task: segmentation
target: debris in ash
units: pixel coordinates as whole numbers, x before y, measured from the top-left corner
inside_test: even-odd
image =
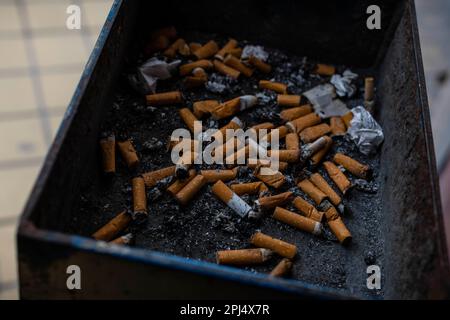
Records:
[[[232,86],[236,84],[236,80],[228,76],[223,76],[219,74],[215,73],[214,73],[210,75],[210,76],[207,83],[206,82],[205,88],[209,91],[213,93],[217,93],[222,94],[228,92],[232,92],[234,91],[232,87]]]
[[[262,46],[246,45],[243,49],[241,57],[243,59],[247,59],[252,56],[253,56],[263,61],[265,61],[268,59],[269,55]]]
[[[144,149],[144,151],[153,151],[161,149],[164,147],[164,143],[156,138],[154,137],[149,140],[151,141],[145,141],[142,145]]]
[[[299,87],[304,85],[306,81],[304,77],[304,72],[301,68],[298,72],[299,73],[295,73],[291,74],[290,78],[294,83],[295,86],[299,86]]]
[[[331,103],[333,98],[335,97],[334,87],[330,84],[323,84],[316,86],[309,90],[304,92],[303,95],[312,103],[315,108],[320,108],[327,105]]]
[[[357,190],[368,193],[373,194],[377,193],[378,191],[378,185],[374,182],[369,182],[363,179],[355,179],[353,182],[354,185]]]
[[[147,199],[151,202],[153,202],[159,199],[163,194],[159,188],[158,187],[154,187],[147,191]]]
[[[336,92],[338,96],[343,97],[353,97],[356,91],[356,86],[351,82],[354,80],[359,76],[348,69],[346,70],[345,70],[342,76],[338,74],[336,74],[332,76],[330,81],[334,86],[336,88]]]
[[[154,57],[148,60],[142,65],[139,68],[139,75],[143,81],[146,86],[147,93],[155,93],[156,89],[157,82],[159,79],[164,80],[171,78],[173,72],[177,69],[181,62],[181,60],[175,60],[169,63]]]
[[[263,92],[265,93],[260,92],[255,95],[257,98],[259,103],[263,105],[267,105],[276,101],[276,94],[275,94],[272,92]]]
[[[360,152],[366,155],[368,155],[375,152],[378,147],[384,140],[384,135],[381,127],[375,120],[372,116],[365,108],[361,106],[357,106],[351,110],[353,114],[353,118],[350,122],[350,127],[347,132],[351,139],[357,146]]]
[[[375,264],[376,260],[376,256],[374,252],[370,251],[368,251],[365,255],[364,260],[366,264],[367,265],[371,265]]]

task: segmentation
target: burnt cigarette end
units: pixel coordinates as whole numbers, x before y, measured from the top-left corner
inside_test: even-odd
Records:
[[[124,210],[118,214],[93,234],[92,233],[92,237],[97,240],[109,241],[113,239],[123,230],[128,226],[132,219],[130,215]]]
[[[125,140],[127,141],[117,142],[117,144],[118,148],[121,155],[128,167],[131,168],[135,167],[138,165],[139,161],[136,151],[131,141],[132,140]]]
[[[140,177],[136,177],[132,179],[133,208],[133,212],[132,217],[134,220],[139,219],[148,215],[147,210],[147,201],[144,178]]]
[[[297,247],[292,244],[269,236],[260,232],[256,232],[258,233],[253,234],[250,240],[251,244],[258,247],[269,249],[283,257],[292,259],[297,253]]]
[[[341,153],[336,153],[336,154],[333,159],[334,162],[340,165],[341,165],[347,170],[354,175],[358,177],[366,180],[371,179],[373,173],[370,167],[359,162],[348,156]]]
[[[183,102],[183,97],[181,92],[179,91],[172,91],[170,92],[159,93],[148,95],[146,96],[147,104],[151,106],[158,106],[165,105],[178,104]]]
[[[206,183],[205,178],[201,175],[197,175],[190,181],[175,195],[175,199],[182,205],[187,205],[194,197]]]
[[[300,215],[277,206],[272,217],[277,220],[298,229],[315,235],[320,235],[322,232],[322,224],[319,222],[309,218]]]
[[[114,135],[111,135],[111,136],[104,138],[100,140],[100,147],[101,151],[102,161],[103,172],[106,174],[111,174],[115,173],[116,168],[115,157],[115,144],[116,144]]]
[[[286,258],[283,258],[275,267],[270,273],[270,276],[275,277],[281,277],[286,275],[290,273],[292,269],[293,264],[291,260]]]

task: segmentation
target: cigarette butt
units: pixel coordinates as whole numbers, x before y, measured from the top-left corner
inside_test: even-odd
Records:
[[[212,136],[215,140],[219,139],[219,136],[222,136],[223,139],[222,140],[225,144],[227,140],[226,137],[226,130],[230,129],[235,130],[242,128],[244,126],[242,122],[238,117],[234,117],[231,121],[224,126],[222,127],[213,134]]]
[[[271,167],[271,161],[268,159],[259,159],[249,158],[248,160],[247,167],[251,169],[254,169],[258,167]],[[287,168],[289,164],[286,162],[278,161],[278,170],[281,172],[285,171]]]
[[[269,150],[268,152],[268,156],[272,158],[273,157],[277,158],[280,161],[290,163],[295,163],[299,162],[300,158],[301,151],[298,149],[296,150]]]
[[[260,232],[255,232],[257,233],[253,234],[250,240],[251,244],[257,247],[269,249],[283,257],[292,259],[296,255],[297,251],[297,247],[290,243],[277,239],[265,234]]]
[[[310,104],[306,104],[301,106],[292,108],[286,109],[280,112],[280,118],[286,122],[289,121],[302,117],[308,114],[312,113],[313,110]]]
[[[288,128],[290,132],[296,133],[300,133],[302,131],[307,128],[318,124],[321,122],[321,118],[315,113],[310,113],[306,115],[296,119],[290,121],[286,123],[286,127]]]
[[[175,196],[175,199],[182,205],[187,205],[205,184],[205,178],[201,175],[196,175],[193,179],[188,182]]]
[[[282,94],[278,94],[277,97],[277,102],[279,106],[285,106],[296,107],[300,105],[301,97],[300,95],[294,95]]]
[[[327,195],[324,193],[308,180],[304,179],[297,184],[298,187],[312,199],[314,200],[316,204],[320,204],[323,200],[327,199]]]
[[[143,178],[141,177],[136,177],[132,179],[132,183],[133,205],[133,212],[132,216],[134,220],[135,219],[139,216],[144,216],[148,215],[147,210],[147,200],[146,196],[145,183]]]
[[[244,147],[239,148],[236,152],[226,157],[224,163],[227,165],[241,164],[245,164],[245,160],[248,158],[249,154],[249,149],[250,149],[248,145]],[[226,150],[226,151],[228,155],[228,150]]]
[[[292,267],[293,264],[291,260],[286,258],[283,258],[275,267],[270,273],[270,276],[275,277],[281,277],[286,275],[291,271]]]
[[[174,196],[196,176],[196,171],[195,169],[191,169],[188,173],[188,177],[184,179],[178,179],[167,188],[167,192],[168,192],[173,196]]]
[[[327,221],[327,223],[333,233],[337,238],[341,244],[346,245],[352,240],[352,236],[350,232],[345,225],[342,219],[338,213],[335,207],[331,205],[330,204],[328,208],[325,212],[325,214]]]
[[[185,76],[192,73],[192,71],[196,69],[197,68],[202,68],[203,70],[207,70],[213,68],[213,64],[212,62],[208,60],[203,59],[194,62],[185,64],[180,66],[179,69],[179,73],[181,76]]]
[[[148,95],[146,96],[147,104],[152,106],[156,106],[174,104],[178,104],[182,102],[183,102],[183,100],[182,95],[180,91],[170,91],[172,92],[167,92],[155,94]]]
[[[234,49],[230,49],[228,53],[229,54],[239,59],[240,59],[242,54],[243,50],[242,48],[232,48]]]
[[[201,47],[194,52],[193,55],[199,60],[209,58],[213,56],[219,51],[219,47],[215,41],[211,40]]]
[[[109,243],[111,244],[122,245],[126,245],[130,244],[133,238],[133,237],[132,233],[128,233],[128,234],[121,236],[115,239],[110,241]]]
[[[329,161],[327,161],[323,163],[323,164],[329,176],[338,187],[340,191],[341,191],[344,195],[351,186],[351,183],[338,167],[333,163]]]
[[[289,129],[285,126],[280,126],[276,128],[271,130],[267,135],[261,138],[261,139],[265,139],[268,143],[270,143],[272,135],[274,132],[278,132],[278,138],[281,139],[285,137],[289,132]]]
[[[300,145],[299,136],[295,133],[290,133],[286,135],[285,140],[286,149],[289,150],[300,150]]]
[[[237,97],[222,103],[217,106],[212,112],[212,116],[217,120],[225,118],[233,115],[240,111],[240,97]]]
[[[267,249],[261,248],[254,249],[250,249],[230,250],[218,251],[216,254],[216,260],[218,264],[235,265],[247,265],[260,264],[265,262],[270,259],[272,255],[272,251]]]
[[[199,43],[195,42],[191,42],[190,44],[189,42],[189,47],[192,54],[197,50],[203,46]]]
[[[121,155],[124,160],[129,168],[135,167],[139,162],[139,160],[135,149],[130,139],[122,142],[118,141],[117,144],[118,148]]]
[[[259,86],[262,90],[263,89],[271,90],[280,94],[286,94],[287,92],[287,85],[282,83],[269,81],[267,80],[260,80],[259,82]]]
[[[230,189],[235,193],[240,196],[245,194],[252,195],[256,194],[261,195],[268,192],[268,189],[266,185],[262,182],[253,182],[251,183],[244,183],[234,184],[230,185]]]
[[[269,122],[263,122],[265,123],[261,123],[253,126],[250,128],[254,130],[257,132],[262,129],[270,130],[275,128],[275,125],[273,123]]]
[[[323,147],[318,151],[311,157],[311,164],[314,166],[318,165],[320,163],[331,147],[333,143],[332,139],[328,136],[327,136],[322,137],[326,140],[326,143],[324,147]]]
[[[342,203],[342,199],[319,173],[315,173],[310,176],[309,180],[328,197],[333,205],[337,206]]]
[[[163,54],[167,57],[170,58],[174,58],[176,55],[177,51],[185,45],[186,45],[186,43],[184,39],[180,38],[174,42],[165,50]]]
[[[238,44],[238,42],[234,39],[230,38],[228,42],[216,53],[214,57],[220,60],[224,60],[225,55],[232,49],[236,48]]]
[[[162,180],[167,177],[175,175],[176,166],[175,165],[173,166],[167,167],[157,170],[144,173],[142,176],[144,180],[145,184],[147,188],[150,188],[154,186],[158,183],[158,181]]]
[[[132,219],[130,215],[124,210],[118,214],[93,234],[92,233],[92,237],[97,240],[109,241],[113,239],[123,230],[128,226]]]
[[[267,168],[262,167],[257,167],[254,172],[254,176],[266,184],[276,189],[280,188],[285,182],[286,180],[285,176],[279,171],[275,171],[271,169],[266,167]],[[264,168],[266,172],[260,172]],[[263,173],[269,173],[267,174],[261,174]]]
[[[277,206],[272,217],[277,220],[285,223],[291,226],[306,232],[316,235],[320,235],[322,231],[322,224],[314,220],[300,215]]]
[[[314,141],[314,142],[306,144],[301,147],[301,161],[304,162],[310,158],[316,153],[327,145],[327,141],[326,136],[323,136]]]
[[[228,181],[232,180],[236,178],[238,173],[238,167],[235,168],[230,170],[218,170],[220,169],[212,170],[201,170],[200,173],[205,179],[207,183],[214,183],[220,180],[223,181]]]
[[[331,65],[321,64],[317,64],[313,72],[317,74],[327,76],[331,76],[335,74],[335,67]]]
[[[353,113],[351,111],[347,112],[345,115],[344,114],[341,118],[345,124],[347,128],[347,130],[350,126],[350,123],[353,118]]]
[[[115,173],[116,168],[115,159],[115,144],[116,144],[114,135],[107,137],[100,140],[100,147],[102,159],[102,164],[104,174],[105,173]]]
[[[255,67],[255,68],[264,73],[270,73],[272,68],[271,67],[270,65],[257,58],[254,56],[250,56],[248,62]]]
[[[372,174],[372,171],[368,165],[365,165],[355,160],[348,156],[341,153],[336,153],[333,159],[334,162],[340,165],[341,165],[347,170],[354,175],[360,178],[366,179],[370,179]]]
[[[300,136],[301,140],[305,143],[309,143],[314,141],[318,139],[320,137],[331,132],[331,129],[329,125],[325,123],[322,123],[317,125],[306,128],[300,132]]]
[[[300,197],[295,197],[295,198],[292,202],[293,205],[306,217],[319,222],[322,222],[324,216],[323,212],[318,211],[314,206],[302,198]]]
[[[183,84],[186,89],[192,89],[204,86],[204,85],[207,81],[207,78],[203,77],[192,76],[188,76],[183,80]]]
[[[241,198],[236,194],[227,186],[220,180],[212,186],[211,190],[213,194],[223,202],[231,209],[240,216],[242,217],[254,215],[252,208]]]
[[[330,123],[331,131],[333,136],[345,135],[346,131],[346,126],[344,122],[341,117],[333,117],[330,119]]]
[[[251,77],[253,73],[253,70],[246,66],[237,58],[232,55],[229,54],[225,57],[224,61],[225,65],[226,65],[234,69],[239,71],[242,74],[247,77]]]
[[[189,108],[183,108],[179,110],[179,114],[181,118],[191,132],[194,133],[194,127],[195,121],[199,121]]]
[[[200,67],[195,68],[192,72],[193,76],[199,78],[203,78],[206,82],[207,78],[207,74],[206,71],[202,68]]]
[[[198,101],[193,103],[193,107],[194,115],[198,118],[202,118],[205,116],[209,115],[219,104],[220,103],[216,100],[205,100],[201,101]]]
[[[365,80],[365,85],[364,100],[367,101],[372,101],[374,97],[374,78],[372,77],[366,77]]]
[[[256,206],[258,209],[258,211],[268,211],[272,210],[278,206],[281,206],[291,201],[293,196],[293,192],[285,192],[276,195],[270,196],[261,197],[257,200],[255,202]]]
[[[240,71],[237,70],[232,68],[217,60],[216,59],[213,63],[214,67],[216,71],[225,75],[229,76],[234,79],[238,79],[239,75],[240,75]]]

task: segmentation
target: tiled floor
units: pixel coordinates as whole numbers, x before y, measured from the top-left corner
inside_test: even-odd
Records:
[[[14,235],[17,218],[39,170],[44,156],[58,127],[59,123],[79,78],[85,63],[113,0],[0,0],[0,299],[17,299],[17,284]],[[450,111],[433,109],[440,99],[441,85],[436,79],[438,74],[450,68],[450,49],[448,38],[450,31],[450,13],[448,0],[416,0],[425,70],[432,114],[447,115],[438,119],[450,119]],[[81,9],[82,30],[68,30],[65,23],[67,18],[66,9],[69,4],[79,5]],[[448,142],[447,135],[444,142]]]
[[[0,0],[0,7],[0,233],[0,299],[14,299],[18,297],[14,234],[18,216],[33,184],[47,150],[58,127],[62,116],[69,101],[113,0]],[[72,4],[81,7],[81,30],[70,30],[66,29],[67,7]]]

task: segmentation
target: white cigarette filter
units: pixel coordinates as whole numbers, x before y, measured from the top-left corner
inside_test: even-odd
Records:
[[[249,216],[250,217],[255,217],[256,213],[252,209],[250,205],[245,202],[245,201],[236,194],[226,185],[220,180],[213,185],[211,189],[214,195],[215,195],[221,200],[230,208],[241,217]]]

